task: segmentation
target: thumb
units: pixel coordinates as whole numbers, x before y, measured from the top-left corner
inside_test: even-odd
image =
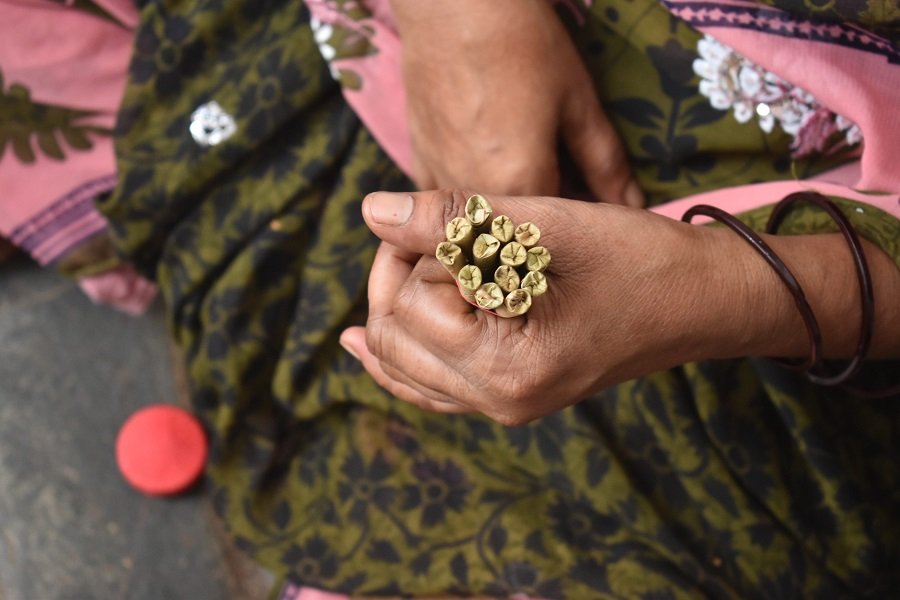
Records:
[[[362,214],[369,228],[382,240],[402,250],[424,255],[433,255],[438,244],[446,239],[446,224],[454,218],[464,216],[466,202],[471,194],[461,190],[439,190],[408,193],[375,192],[368,195],[363,201]],[[522,197],[512,198],[494,195],[487,197],[492,206],[494,217],[504,213],[516,222],[530,220],[550,225],[560,218],[559,212],[564,209],[575,210],[576,203],[564,203],[550,198]]]
[[[636,207],[641,207],[644,203],[643,195],[632,175],[623,146],[615,129],[605,115],[592,91],[590,98],[571,99],[564,108],[562,119],[562,134],[572,157],[578,165],[591,191],[602,201]]]
[[[446,223],[455,217],[464,214],[464,208],[468,194],[457,189],[408,193],[375,192],[368,195],[363,201],[362,212],[365,221],[374,234],[384,241],[401,249],[419,254],[433,254],[437,245],[444,240]]]

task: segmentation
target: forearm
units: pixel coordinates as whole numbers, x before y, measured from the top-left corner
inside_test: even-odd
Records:
[[[771,267],[739,236],[723,228],[704,228],[697,242],[718,248],[719,256],[714,258],[715,279],[722,288],[712,304],[717,312],[713,317],[724,331],[732,331],[730,343],[712,333],[710,343],[720,348],[714,354],[722,357],[748,355],[803,357],[810,351],[807,331],[792,296]],[[822,334],[822,350],[825,358],[851,358],[856,351],[860,333],[861,303],[856,270],[846,240],[838,234],[793,236],[762,236],[797,278],[818,321]],[[868,241],[862,240],[874,287],[875,301],[874,335],[869,356],[876,358],[900,358],[900,270],[887,255]]]
[[[618,229],[607,229],[604,234],[609,252],[624,257],[614,278],[599,282],[597,292],[617,281],[620,312],[605,324],[594,343],[600,348],[612,336],[629,340],[612,366],[605,365],[598,382],[602,386],[696,360],[758,356],[806,358],[811,353],[808,334],[792,295],[770,265],[741,237],[727,228],[682,224],[652,214],[628,214],[628,220],[635,222]],[[856,270],[846,241],[838,234],[792,236],[762,236],[798,279],[822,331],[822,353],[825,358],[851,358],[857,350],[861,319],[861,304]],[[900,270],[890,257],[872,244],[862,240],[874,288],[875,314],[870,358],[900,358]],[[606,213],[614,207],[600,206]]]

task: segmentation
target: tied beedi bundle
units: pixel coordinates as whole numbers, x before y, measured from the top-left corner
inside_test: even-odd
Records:
[[[446,226],[446,240],[437,246],[435,256],[454,278],[464,298],[481,309],[492,311],[500,317],[509,318],[526,314],[531,307],[533,299],[547,292],[548,282],[544,273],[551,261],[550,251],[539,245],[541,231],[534,223],[526,222],[517,226],[509,217],[502,215],[493,218],[493,209],[485,197],[476,194],[466,199],[465,216],[452,219]]]

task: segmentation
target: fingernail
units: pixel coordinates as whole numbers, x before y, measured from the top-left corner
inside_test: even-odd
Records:
[[[354,357],[357,361],[361,360],[358,354],[341,338],[340,343],[341,345],[347,353]]]
[[[413,210],[414,201],[411,195],[402,193],[375,192],[366,197],[371,219],[378,224],[395,226],[402,225],[408,222]]]
[[[632,207],[639,208],[643,207],[644,203],[644,197],[641,188],[635,180],[631,180],[627,186],[624,193],[624,199],[627,205]]]

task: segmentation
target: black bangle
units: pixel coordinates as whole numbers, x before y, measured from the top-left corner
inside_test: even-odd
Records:
[[[858,236],[849,220],[831,200],[817,192],[797,192],[787,196],[775,205],[765,229],[766,233],[774,234],[790,208],[796,204],[802,202],[813,204],[825,211],[837,225],[848,244],[857,272],[861,305],[861,315],[860,332],[856,352],[845,369],[837,373],[832,373],[822,364],[809,369],[808,376],[815,384],[832,386],[842,384],[858,372],[870,349],[873,335],[875,313],[874,304],[874,292],[867,260]]]
[[[682,215],[682,221],[689,223],[697,215],[707,216],[723,224],[742,237],[752,246],[773,269],[786,286],[792,297],[807,329],[810,347],[808,359],[777,359],[782,364],[792,369],[807,370],[817,363],[821,352],[821,334],[819,326],[811,307],[797,279],[786,265],[758,234],[738,219],[726,212],[710,205],[695,205]]]

